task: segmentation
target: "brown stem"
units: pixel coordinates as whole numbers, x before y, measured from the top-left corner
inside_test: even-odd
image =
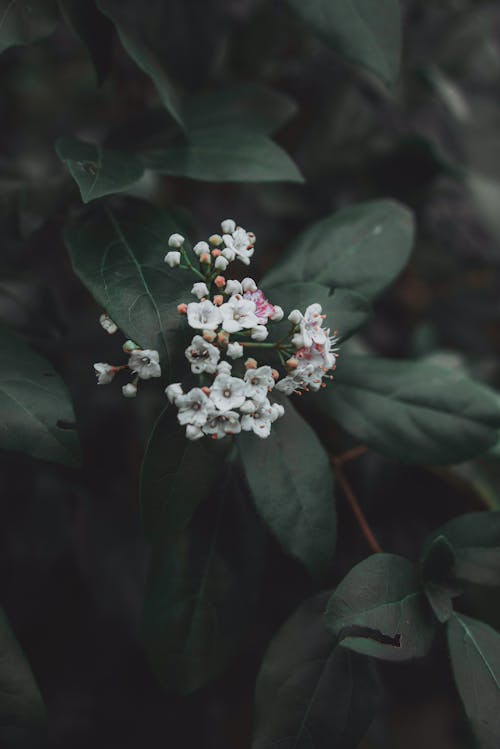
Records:
[[[363,512],[345,475],[342,467],[344,463],[356,458],[365,453],[369,449],[361,445],[337,456],[332,456],[331,461],[336,479],[340,485],[361,530],[371,550],[375,553],[383,553],[382,548],[373,533]]]

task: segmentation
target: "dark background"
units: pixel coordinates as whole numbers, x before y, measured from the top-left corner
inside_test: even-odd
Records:
[[[124,401],[118,388],[96,388],[91,363],[111,360],[120,343],[108,338],[97,324],[100,310],[73,274],[59,233],[68,207],[80,204],[78,192],[54,153],[53,141],[62,134],[101,139],[115,129],[129,133],[129,120],[158,104],[154,87],[112,39],[112,73],[99,89],[85,49],[62,23],[54,34],[38,44],[7,50],[0,58],[1,113],[0,120],[0,318],[52,361],[72,391],[84,456],[82,470],[68,469],[12,453],[0,453],[0,580],[2,603],[29,658],[48,709],[53,748],[170,746],[236,749],[250,746],[254,681],[265,647],[281,623],[313,589],[300,567],[283,556],[272,539],[266,537],[261,559],[264,570],[258,608],[239,657],[216,683],[184,699],[164,695],[149,669],[138,633],[150,554],[139,523],[138,474],[147,431],[162,406],[154,388],[145,388],[138,401]],[[500,306],[500,12],[495,3],[461,0],[404,2],[404,59],[400,86],[392,96],[369,74],[348,64],[306,30],[283,2],[244,0],[167,0],[157,4],[171,74],[181,88],[191,93],[221,82],[261,81],[294,98],[298,112],[276,137],[302,168],[305,185],[222,185],[170,178],[149,178],[141,183],[140,194],[178,213],[200,233],[212,233],[228,215],[259,236],[253,274],[259,276],[308,223],[354,201],[391,196],[412,206],[418,221],[417,245],[409,268],[376,305],[376,315],[355,343],[359,349],[396,357],[439,357],[496,386],[499,379]],[[439,471],[404,466],[370,453],[346,469],[384,549],[415,559],[426,533],[456,513],[498,506],[499,463],[491,459]],[[362,746],[366,749],[459,749],[470,745],[443,647],[437,648],[417,665],[383,666],[384,697],[380,715]],[[339,492],[339,541],[332,585],[369,552]],[[500,605],[491,595],[474,601],[486,620],[499,626]],[[335,448],[337,436],[326,434],[324,439]]]

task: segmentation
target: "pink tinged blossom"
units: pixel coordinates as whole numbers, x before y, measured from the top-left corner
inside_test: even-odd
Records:
[[[266,298],[262,290],[258,289],[254,291],[248,290],[244,293],[243,297],[254,302],[255,306],[255,313],[259,324],[263,325],[267,324],[268,320],[272,318],[275,313],[275,308]]]
[[[230,298],[228,302],[224,304],[219,308],[222,319],[222,326],[225,331],[229,333],[234,333],[244,329],[254,328],[258,323],[255,311],[255,302],[245,299],[241,295],[237,294]]]

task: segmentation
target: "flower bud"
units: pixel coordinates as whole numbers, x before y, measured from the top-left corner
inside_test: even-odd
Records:
[[[256,235],[252,232],[247,232],[248,238],[252,246],[255,245],[256,241]]]
[[[244,350],[240,343],[236,342],[232,342],[228,344],[227,351],[227,356],[232,359],[236,359],[243,356]]]
[[[284,316],[284,312],[282,308],[278,305],[274,305],[274,312],[272,316],[269,318],[273,321],[278,322],[282,320]]]
[[[210,244],[216,247],[219,247],[222,243],[223,241],[222,237],[218,234],[214,234],[210,236],[209,241]]]
[[[217,288],[222,289],[226,285],[226,281],[224,277],[219,275],[215,278],[214,282],[217,287]]]
[[[300,323],[303,317],[301,312],[299,310],[295,309],[293,310],[292,310],[288,316],[288,320],[293,324],[296,325]]]
[[[218,364],[217,368],[217,372],[220,374],[230,374],[232,370],[232,367],[230,363],[224,360],[223,360]]]
[[[204,436],[202,429],[189,423],[186,427],[186,433],[185,431],[186,438],[192,441],[198,440]]]
[[[137,393],[137,387],[134,383],[129,383],[122,387],[122,393],[125,398],[132,398],[136,397]]]
[[[229,339],[229,334],[225,331],[220,331],[217,335],[217,339],[220,345],[226,345]]]
[[[199,299],[208,296],[209,290],[205,282],[197,282],[193,284],[191,291],[192,295],[193,294]]]
[[[111,335],[115,334],[118,330],[118,326],[114,322],[106,313],[100,315],[99,321],[101,325],[106,332]]]
[[[292,357],[286,361],[286,365],[288,369],[292,371],[296,369],[298,365],[298,361],[297,359]]]
[[[180,383],[175,383],[168,385],[166,389],[165,388],[165,393],[170,403],[175,403],[176,398],[181,395],[183,395],[183,391]]]
[[[178,248],[182,247],[183,244],[185,240],[185,238],[181,235],[177,233],[173,233],[169,238],[168,241],[168,246],[174,248],[178,249]]]
[[[222,255],[222,251],[219,249],[215,249],[211,251],[211,253],[212,257],[216,258]]]
[[[176,267],[180,265],[181,257],[180,252],[176,251],[170,251],[165,255],[164,262],[172,268]]]
[[[278,380],[280,376],[279,372],[275,369],[271,369],[271,374],[274,380],[276,381]]]
[[[193,249],[194,253],[198,256],[200,256],[204,253],[208,253],[209,251],[209,247],[207,243],[203,241],[201,241],[194,245]]]
[[[211,392],[209,387],[205,386],[204,386],[201,388],[205,395],[210,396]]]
[[[122,349],[125,353],[131,353],[131,352],[136,350],[140,350],[140,346],[139,346],[134,342],[132,340],[128,340],[123,344]]]
[[[257,289],[257,285],[253,279],[248,277],[247,277],[242,280],[241,285],[244,292],[249,291],[253,292],[258,290]]]
[[[298,349],[300,349],[304,347],[304,340],[303,336],[299,334],[295,334],[292,338],[292,344]]]
[[[224,300],[223,296],[221,295],[215,295],[213,299],[213,303],[217,306],[221,306],[223,304]]]
[[[257,367],[257,362],[254,358],[250,357],[245,361],[245,367],[247,370],[250,369],[256,369]]]
[[[245,414],[250,414],[255,412],[256,410],[256,406],[252,399],[247,399],[240,407],[240,411]]]
[[[267,338],[269,333],[265,325],[258,325],[251,330],[251,338],[256,341],[261,342]]]
[[[222,256],[230,262],[234,261],[236,256],[236,254],[232,248],[227,247],[222,250]]]
[[[211,258],[209,253],[202,253],[200,256],[200,263],[209,265],[211,262]]]
[[[215,331],[211,330],[203,330],[203,334],[202,335],[204,340],[211,343],[215,340],[216,336],[216,335]]]
[[[227,280],[225,287],[225,293],[231,295],[238,294],[242,294],[242,287],[240,282],[236,280]]]
[[[219,270],[225,271],[227,268],[229,263],[228,260],[221,255],[221,256],[217,257],[214,264],[214,267]]]
[[[185,303],[179,303],[181,304],[177,305],[177,310],[179,314],[187,314],[187,304]]]
[[[236,227],[236,222],[232,219],[227,219],[221,222],[221,228],[224,234],[231,234],[235,231]]]

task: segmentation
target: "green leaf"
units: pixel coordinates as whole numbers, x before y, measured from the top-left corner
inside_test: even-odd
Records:
[[[495,443],[500,422],[500,408],[494,394],[486,387],[470,379],[460,371],[443,368],[426,362],[393,360],[363,356],[342,356],[338,363],[333,384],[320,394],[310,396],[308,400],[313,409],[334,419],[352,435],[372,448],[386,455],[409,463],[442,465],[450,463],[458,463],[481,454]]]
[[[330,327],[332,335],[336,331],[341,341],[346,340],[365,324],[371,313],[371,305],[361,294],[345,289],[332,290],[328,287],[317,283],[308,282],[304,283],[292,283],[281,286],[265,287],[266,294],[273,304],[278,304],[285,310],[285,314],[296,308],[304,311],[308,305],[317,302],[322,305],[323,313],[327,315],[325,325]],[[286,323],[288,330],[290,323]]]
[[[27,45],[47,36],[53,32],[57,23],[57,9],[54,0],[31,0],[27,2],[23,0],[0,0],[0,53],[9,48],[16,45]]]
[[[329,600],[324,618],[327,629],[339,640],[339,644],[359,653],[391,661],[402,661],[424,656],[428,653],[434,637],[435,629],[433,617],[412,564],[404,558],[390,554],[376,554],[364,560],[353,568],[339,585]]]
[[[177,422],[177,409],[167,407],[160,416],[153,429],[144,455],[141,472],[141,498],[143,521],[147,537],[154,543],[159,542],[165,545],[177,537],[178,533],[187,526],[198,505],[209,496],[220,471],[221,464],[227,453],[226,445],[207,440],[191,441],[185,438],[185,429]]]
[[[193,130],[188,133],[187,141],[182,141],[157,151],[153,151],[143,154],[143,163],[149,168],[161,174],[215,182],[275,182],[280,181],[303,182],[303,177],[289,155],[267,136],[258,131],[250,132],[247,127],[239,127],[229,124],[220,126],[211,126]]]
[[[386,85],[393,86],[398,79],[401,54],[401,16],[398,0],[309,0],[305,2],[298,0],[288,0],[291,7],[303,21],[337,51],[351,61],[367,68],[377,75]]]
[[[0,743],[2,747],[29,747],[33,749],[46,745],[46,709],[29,663],[13,633],[4,611],[0,608]]]
[[[188,132],[225,127],[230,123],[232,127],[240,130],[245,129],[252,133],[271,134],[279,129],[297,113],[297,104],[284,94],[258,83],[241,82],[236,85],[214,91],[195,94],[186,99],[184,105],[184,116]]]
[[[2,415],[0,426],[0,447],[26,453],[34,457],[74,466],[80,465],[79,445],[74,423],[74,414],[69,395],[63,382],[48,361],[34,352],[19,339],[3,328],[0,328],[0,359],[2,363],[0,370],[0,408]]]
[[[151,78],[157,89],[162,103],[179,125],[183,126],[183,120],[179,98],[169,78],[165,68],[163,24],[165,18],[160,14],[166,10],[160,6],[154,7],[139,4],[132,0],[96,0],[98,8],[106,15],[115,26],[123,46],[135,63]]]
[[[116,204],[99,204],[88,208],[66,226],[64,236],[76,274],[125,334],[144,348],[158,349],[167,365],[171,365],[174,352],[187,330],[186,322],[177,312],[177,304],[186,300],[193,282],[193,275],[186,270],[168,268],[164,262],[169,234],[179,230],[170,217],[161,210],[139,200],[128,199]]]
[[[83,202],[87,203],[98,198],[125,190],[139,180],[143,174],[144,169],[140,160],[131,154],[121,153],[103,148],[97,144],[84,142],[72,137],[64,137],[57,140],[55,146],[58,156],[66,165],[71,175],[78,185]]]
[[[454,565],[453,570],[455,579],[483,585],[500,586],[500,512],[476,512],[462,515],[449,521],[432,534],[424,546],[424,551],[435,543],[436,536],[444,538],[454,551]]]
[[[252,433],[243,433],[237,437],[237,441],[248,482],[258,511],[285,551],[303,562],[313,576],[321,576],[328,571],[332,563],[336,539],[336,518],[332,471],[328,457],[313,430],[295,410],[290,402],[286,402],[285,415],[274,424],[270,437],[266,439],[259,439]]]
[[[472,728],[482,749],[498,749],[500,742],[500,723],[498,719],[500,707],[500,634],[489,626],[462,614],[454,613],[448,624],[448,642],[455,681]]]
[[[358,292],[371,299],[380,294],[400,273],[408,261],[413,242],[414,226],[412,214],[407,208],[392,200],[381,200],[356,205],[345,208],[309,227],[293,243],[281,260],[265,276],[262,283],[267,286],[303,281],[314,281],[332,287],[347,288]]]
[[[456,559],[453,548],[443,534],[435,537],[426,549],[421,558],[421,575],[424,585],[427,598],[436,616],[441,623],[447,622],[453,611],[452,598],[461,593],[461,588],[456,584],[454,571]]]
[[[378,700],[378,684],[372,661],[342,648],[335,647],[335,641],[323,626],[322,615],[327,594],[320,595],[304,603],[284,625],[272,642],[264,658],[256,685],[256,720],[252,749],[271,749],[278,746],[282,749],[352,749],[358,745],[374,717]]]
[[[95,69],[98,83],[102,84],[109,74],[111,69],[111,62],[113,27],[109,20],[97,10],[94,0],[58,0],[60,10],[67,24],[81,40],[88,50]]]
[[[243,483],[236,466],[232,465],[210,500],[200,505],[192,522],[176,543],[165,548],[156,548],[144,607],[142,631],[147,653],[153,669],[165,689],[183,694],[199,689],[221,674],[231,663],[252,631],[257,603],[266,561],[266,537],[249,499],[243,492]]]

